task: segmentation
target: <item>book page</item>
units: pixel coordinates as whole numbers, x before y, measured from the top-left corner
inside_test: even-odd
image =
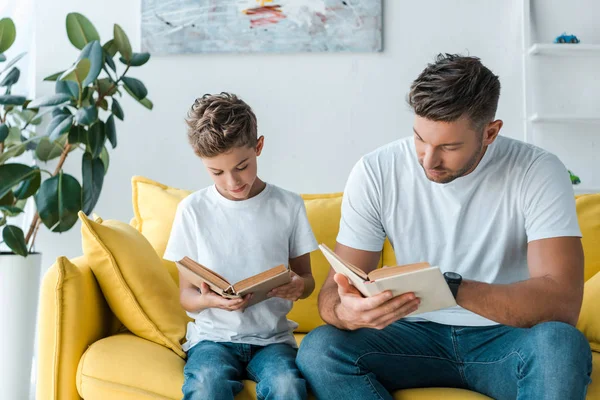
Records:
[[[278,275],[288,272],[288,269],[284,264],[277,266],[245,279],[234,284],[233,287],[236,293],[238,293],[258,284],[269,280]]]
[[[341,259],[340,257],[327,246],[325,244],[321,244],[319,247],[332,266],[337,272],[341,272],[335,267],[338,266],[344,268],[344,267],[350,272],[351,272],[364,280],[368,280],[368,274],[361,269],[346,261]],[[347,274],[343,274],[348,276],[350,278]]]
[[[371,271],[368,275],[369,280],[374,281],[386,277],[393,276],[428,268],[431,266],[428,262],[421,262],[417,263],[410,264],[391,267],[381,268]]]

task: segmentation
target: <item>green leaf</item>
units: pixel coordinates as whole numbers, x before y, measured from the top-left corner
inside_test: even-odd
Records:
[[[145,52],[146,53],[133,53],[131,58],[129,61],[126,59],[122,57],[120,57],[120,61],[125,64],[128,65],[133,66],[135,67],[144,65],[150,58],[150,54]]]
[[[111,144],[113,149],[117,147],[117,142],[116,129],[114,119],[114,115],[111,114],[107,120],[105,124],[106,136],[108,140],[109,140]]]
[[[105,52],[105,62],[116,74],[116,66],[113,59],[110,55]]]
[[[76,82],[81,85],[84,80],[88,75],[91,67],[91,63],[89,59],[85,58],[79,60],[70,68],[64,72],[59,79],[62,80],[67,80],[71,81]]]
[[[94,106],[91,106],[79,109],[75,115],[75,122],[81,125],[90,125],[94,123],[98,118],[98,109]]]
[[[60,115],[66,115],[64,116],[72,115],[72,114],[68,107],[57,107],[52,110],[52,118],[53,118]]]
[[[117,85],[113,84],[113,83],[110,79],[106,78],[103,78],[98,80],[98,84],[99,94],[102,96],[111,96],[115,94],[117,90]]]
[[[112,98],[112,104],[111,108],[112,112],[115,116],[116,117],[123,121],[124,119],[124,114],[122,109],[119,103],[116,98]]]
[[[34,198],[39,215],[44,225],[54,232],[64,232],[68,230],[76,223],[78,210],[81,210],[81,187],[78,181],[70,175],[60,172],[59,174],[44,181]]]
[[[82,211],[87,215],[91,213],[97,203],[102,189],[105,172],[105,168],[101,159],[99,158],[93,158],[92,155],[87,152],[83,154],[82,163]]]
[[[67,34],[70,41],[75,47],[81,50],[89,43],[95,40],[100,40],[99,35],[92,23],[84,16],[78,13],[68,13],[66,20],[66,24]]]
[[[102,161],[105,169],[105,176],[108,171],[109,166],[110,162],[110,158],[109,153],[106,147],[104,147],[99,157]]]
[[[148,92],[144,84],[139,80],[134,78],[128,77],[123,77],[122,80],[124,84],[125,89],[137,99],[138,101],[143,99],[147,96]]]
[[[15,57],[9,62],[4,66],[4,68],[0,73],[1,74],[8,70],[8,69],[14,65],[22,58],[27,54],[24,52]]]
[[[88,74],[83,82],[83,86],[87,86],[91,84],[99,75],[102,69],[104,63],[103,54],[103,50],[101,46],[99,41],[92,41],[85,46],[80,55],[79,58],[80,59],[86,58],[90,60],[90,69]]]
[[[40,171],[38,167],[32,167],[37,170],[37,173],[27,179],[21,181],[21,182],[17,188],[13,190],[15,198],[21,200],[26,199],[35,194],[39,188],[41,183],[41,175]]]
[[[109,55],[110,55],[111,58],[114,57],[118,50],[118,48],[116,44],[113,39],[112,39],[108,41],[102,46],[104,51]]]
[[[19,214],[24,212],[25,211],[21,208],[14,206],[0,206],[0,210],[8,216],[11,217],[17,216]]]
[[[0,165],[0,198],[3,198],[7,193],[12,192],[12,188],[24,180],[30,178],[37,173],[39,175],[39,169],[35,169],[24,164],[12,163]]]
[[[9,129],[7,125],[5,123],[1,123],[3,124],[0,124],[0,142],[4,142],[6,138],[7,138],[9,133]]]
[[[29,109],[22,110],[11,110],[10,115],[17,121],[18,125],[23,127],[30,124],[35,125],[33,122],[37,114],[37,111]]]
[[[47,135],[50,141],[54,141],[62,135],[67,132],[68,132],[73,122],[73,116],[69,115],[65,116],[66,115],[62,115],[53,118],[50,123],[47,130]]]
[[[73,125],[70,130],[69,132],[68,139],[69,144],[75,145],[73,144],[83,143],[85,139],[85,136],[87,133],[84,127],[76,125]]]
[[[151,110],[153,109],[153,105],[152,101],[147,98],[145,98],[139,101],[140,103],[141,104],[148,109]]]
[[[46,96],[33,100],[29,105],[30,108],[37,108],[44,107],[61,105],[67,102],[71,101],[71,96],[67,94],[61,93],[58,93]]]
[[[7,58],[6,57],[4,54],[0,53],[0,62],[5,62]]]
[[[20,75],[20,71],[17,67],[13,67],[0,83],[0,86],[5,87],[13,85],[17,83],[19,79]]]
[[[27,148],[27,144],[25,143],[19,143],[8,148],[1,154],[0,155],[0,165],[5,163],[5,162],[11,158],[17,157],[23,154]]]
[[[98,158],[104,146],[106,138],[104,123],[100,120],[88,128],[87,134],[85,138],[86,148],[86,152],[90,153],[93,158]]]
[[[43,81],[57,81],[58,79],[65,71],[61,71],[54,74],[48,76],[43,79]]]
[[[5,243],[14,253],[27,258],[28,253],[24,235],[23,231],[20,228],[13,225],[8,225],[4,227],[2,236]]]
[[[57,141],[52,142],[46,137],[42,137],[36,149],[35,154],[37,159],[44,162],[60,157],[64,149],[68,136],[61,136]]]
[[[0,53],[3,53],[11,47],[15,40],[16,34],[16,29],[13,21],[9,18],[0,19]]]
[[[117,23],[114,26],[114,41],[120,53],[126,60],[130,60],[132,56],[132,49],[129,40],[127,36],[121,27]]]
[[[74,99],[78,99],[79,93],[79,87],[77,83],[75,82],[69,81],[65,81],[57,80],[55,86],[55,90],[56,94],[61,93],[69,95]]]
[[[9,206],[13,205],[14,201],[15,201],[14,196],[12,191],[9,191],[7,194],[0,198],[0,205],[5,206]]]
[[[0,105],[16,105],[20,106],[24,104],[26,101],[26,97],[22,96],[14,95],[0,95]]]

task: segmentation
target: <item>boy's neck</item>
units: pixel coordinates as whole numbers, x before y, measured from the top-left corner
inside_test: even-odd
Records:
[[[249,193],[248,198],[249,199],[256,196],[264,190],[266,186],[266,183],[261,180],[261,179],[257,177],[253,184],[253,185]]]

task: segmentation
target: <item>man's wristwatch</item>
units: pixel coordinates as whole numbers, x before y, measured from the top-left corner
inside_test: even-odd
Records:
[[[455,298],[456,300],[459,287],[462,282],[462,277],[460,274],[453,272],[445,272],[443,275],[451,291],[454,298]]]

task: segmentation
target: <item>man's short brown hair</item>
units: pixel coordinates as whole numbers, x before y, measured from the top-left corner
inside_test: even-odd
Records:
[[[480,130],[495,117],[500,94],[500,79],[481,63],[480,58],[450,54],[439,54],[434,63],[429,64],[412,84],[407,98],[407,102],[418,116],[435,121],[453,122],[464,116],[469,118],[475,130]]]
[[[257,123],[255,115],[250,107],[234,94],[223,92],[216,95],[206,94],[200,98],[196,99],[188,113],[187,123],[188,127],[188,139],[196,154],[203,158],[210,158],[226,152],[235,147],[255,147],[257,143]]]

